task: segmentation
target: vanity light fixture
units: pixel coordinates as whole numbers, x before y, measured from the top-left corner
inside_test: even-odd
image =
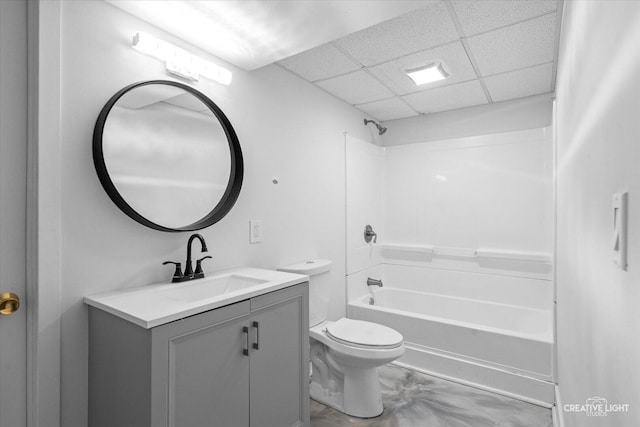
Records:
[[[445,79],[450,75],[444,68],[442,62],[435,62],[424,66],[407,70],[405,71],[408,77],[417,85],[421,85]]]
[[[133,36],[132,47],[143,53],[165,61],[166,70],[171,73],[193,81],[198,81],[200,76],[217,82],[224,85],[230,85],[232,78],[232,72],[213,63],[205,60],[189,52],[170,43],[155,38],[144,32],[138,32]]]

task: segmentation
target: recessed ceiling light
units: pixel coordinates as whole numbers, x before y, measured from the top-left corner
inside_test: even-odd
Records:
[[[445,79],[445,78],[449,77],[449,73],[446,72],[443,66],[442,62],[435,62],[418,68],[410,69],[405,71],[409,78],[417,85],[421,85]]]

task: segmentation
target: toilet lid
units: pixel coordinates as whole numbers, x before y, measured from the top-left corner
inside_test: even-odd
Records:
[[[381,348],[395,348],[399,346],[403,343],[403,336],[395,330],[386,326],[370,322],[343,318],[329,325],[326,327],[327,335],[336,341],[351,345]]]

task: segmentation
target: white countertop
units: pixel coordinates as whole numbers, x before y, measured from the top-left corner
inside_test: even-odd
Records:
[[[100,309],[147,329],[223,306],[251,298],[263,294],[308,281],[308,276],[271,270],[252,268],[241,268],[217,273],[201,279],[178,283],[162,283],[93,295],[84,298],[84,303]],[[217,280],[223,279],[228,276],[232,276],[262,282],[238,290],[225,292],[209,297],[199,298],[191,301],[174,296],[179,294],[181,289],[194,285],[202,289],[209,283],[213,284]]]

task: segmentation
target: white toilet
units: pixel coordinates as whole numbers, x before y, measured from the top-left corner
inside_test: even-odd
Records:
[[[405,351],[402,335],[393,329],[375,323],[343,318],[333,322],[326,320],[330,291],[330,278],[331,260],[319,259],[282,267],[278,270],[310,276],[309,286],[310,340],[310,354],[312,365],[310,392],[312,398],[348,415],[363,418],[377,417],[383,410],[379,380],[377,368],[400,357]]]

